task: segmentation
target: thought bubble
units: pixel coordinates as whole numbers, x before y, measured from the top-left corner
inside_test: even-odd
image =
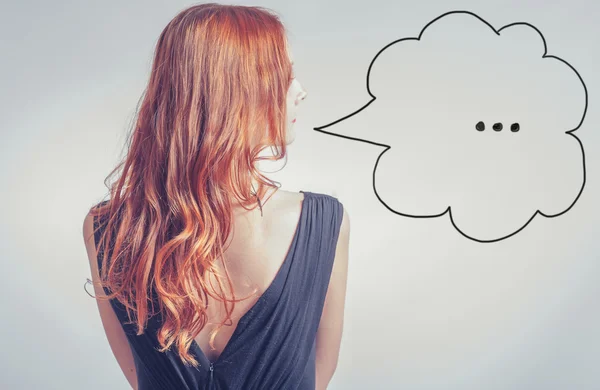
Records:
[[[577,202],[585,186],[585,156],[582,142],[572,133],[583,124],[588,104],[587,89],[578,72],[564,60],[547,54],[546,40],[538,29],[527,23],[511,23],[497,30],[477,15],[467,11],[454,11],[443,14],[426,25],[417,37],[399,39],[382,48],[372,61],[367,73],[367,90],[372,99],[353,113],[315,130],[326,134],[385,147],[374,165],[373,188],[380,202],[395,214],[417,218],[441,217],[447,214],[452,225],[465,237],[480,242],[496,242],[514,235],[526,227],[538,214],[550,218],[565,214]]]

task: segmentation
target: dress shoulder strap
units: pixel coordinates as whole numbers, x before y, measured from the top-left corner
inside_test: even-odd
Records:
[[[307,222],[302,228],[300,242],[302,256],[294,266],[301,269],[293,274],[300,276],[303,293],[308,289],[311,293],[310,303],[318,321],[322,311],[333,267],[344,209],[342,203],[335,197],[327,194],[302,191],[308,198],[304,199],[310,201],[306,205],[305,217]]]

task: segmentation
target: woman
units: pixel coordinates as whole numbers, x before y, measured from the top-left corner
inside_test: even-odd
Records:
[[[285,192],[255,169],[259,152],[268,147],[281,150],[271,160],[286,157],[286,145],[294,140],[295,107],[307,95],[291,72],[293,64],[284,28],[278,17],[264,8],[203,3],[184,10],[169,23],[158,40],[149,83],[135,122],[126,158],[112,173],[124,166],[118,181],[110,187],[111,199],[92,207],[84,222],[84,232],[97,303],[110,347],[133,389],[326,389],[336,367],[342,332],[348,255],[349,219],[341,203],[333,196],[305,191]]]

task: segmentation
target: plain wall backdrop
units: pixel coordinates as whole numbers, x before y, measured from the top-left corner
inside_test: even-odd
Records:
[[[493,390],[500,389],[580,390],[600,388],[600,312],[599,167],[600,143],[597,92],[600,88],[597,63],[600,50],[600,7],[597,1],[378,1],[279,1],[237,2],[268,7],[279,13],[290,31],[296,74],[309,94],[300,110],[286,168],[268,176],[283,183],[283,189],[335,194],[348,210],[352,221],[345,323],[339,365],[329,389]],[[154,46],[162,29],[180,11],[193,3],[182,1],[59,1],[11,2],[4,5],[0,25],[1,78],[0,98],[1,164],[0,247],[3,268],[0,277],[2,302],[0,387],[4,389],[125,389],[129,387],[106,341],[95,301],[82,289],[90,271],[81,231],[87,208],[104,198],[107,190],[103,182],[120,157],[135,108],[147,82]],[[372,186],[373,166],[382,148],[325,134],[312,130],[353,112],[369,100],[364,78],[375,53],[395,39],[416,36],[429,21],[452,9],[472,11],[496,27],[523,20],[542,30],[550,53],[567,60],[582,76],[589,91],[589,108],[583,125],[576,133],[585,146],[587,182],[580,199],[570,211],[557,218],[536,217],[521,233],[497,243],[483,244],[466,239],[453,228],[447,216],[431,219],[412,219],[393,214],[378,201]]]

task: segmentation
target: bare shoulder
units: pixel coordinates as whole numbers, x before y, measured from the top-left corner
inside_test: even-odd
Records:
[[[95,248],[94,227],[94,216],[88,212],[84,218],[83,223],[83,228],[82,228],[84,239],[85,244],[88,254],[94,253],[95,258],[95,252],[96,246]],[[93,258],[89,258],[90,262],[94,264]]]
[[[293,191],[288,191],[279,189],[272,198],[279,200],[278,201],[290,203],[296,203],[300,201],[305,197],[304,193]]]
[[[277,209],[279,211],[292,211],[290,212],[298,211],[304,201],[308,195],[306,193],[278,190],[273,197],[273,209]],[[350,218],[347,210],[342,204],[343,212],[343,216],[341,226],[341,231],[348,233],[350,228]],[[325,193],[313,192],[308,191],[314,196],[326,197],[341,203],[337,197]]]
[[[281,215],[298,215],[302,204],[305,197],[305,194],[299,192],[287,191],[279,189],[279,190],[275,192],[271,198],[267,203],[271,203],[270,207],[274,214]]]
[[[343,209],[343,215],[340,230],[340,236],[344,235],[346,239],[347,239],[350,233],[350,218],[347,210],[344,206]]]

